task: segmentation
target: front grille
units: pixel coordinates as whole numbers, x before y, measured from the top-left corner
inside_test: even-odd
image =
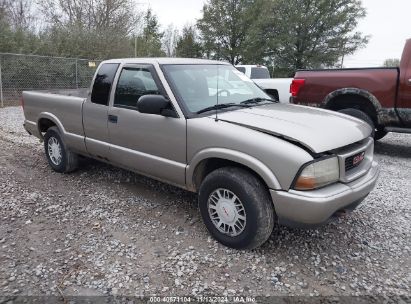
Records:
[[[365,152],[361,152],[359,153],[351,156],[345,159],[345,172],[347,172],[359,166],[362,162],[364,160]]]
[[[372,138],[368,138],[361,141],[339,149],[332,152],[334,152],[338,157],[340,166],[340,181],[344,183],[348,183],[357,179],[367,173],[371,166],[373,161],[373,153],[374,147]]]

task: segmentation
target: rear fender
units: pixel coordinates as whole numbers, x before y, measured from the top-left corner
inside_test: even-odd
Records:
[[[336,97],[344,95],[357,95],[367,99],[373,106],[376,111],[377,115],[377,121],[379,125],[384,125],[387,120],[391,120],[392,118],[386,116],[392,115],[389,110],[382,108],[381,104],[375,96],[371,93],[365,90],[357,88],[344,88],[332,92],[332,93],[328,94],[322,103],[321,107],[326,109],[330,108],[332,102]]]
[[[43,136],[40,130],[40,125],[39,123],[41,119],[47,119],[51,121],[56,125],[59,130],[62,137],[65,143],[69,149],[77,153],[83,154],[86,153],[85,138],[84,136],[71,133],[66,131],[66,130],[61,122],[58,117],[51,113],[47,112],[42,112],[39,116],[37,123],[37,127],[40,135],[40,140],[44,140]]]
[[[61,132],[62,136],[65,136],[66,132],[66,131],[63,125],[59,119],[53,114],[48,112],[43,112],[41,113],[40,114],[37,122],[37,126],[39,134],[40,134],[41,140],[44,140],[42,133],[40,129],[40,123],[41,119],[47,119],[53,122]]]

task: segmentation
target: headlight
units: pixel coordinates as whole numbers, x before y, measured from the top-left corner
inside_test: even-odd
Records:
[[[299,190],[310,190],[320,188],[333,183],[337,182],[339,179],[339,163],[337,157],[329,158],[310,163],[304,167],[299,175],[298,175],[294,184],[294,189]]]

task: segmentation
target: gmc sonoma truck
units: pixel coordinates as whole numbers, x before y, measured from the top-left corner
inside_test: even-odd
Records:
[[[374,68],[327,70],[314,70],[298,71],[291,85],[291,103],[319,107],[344,113],[366,121],[373,129],[373,135],[376,140],[381,139],[389,132],[411,133],[411,39],[406,42],[399,68]]]
[[[353,209],[372,191],[379,173],[378,165],[373,160],[374,144],[369,126],[356,118],[324,110],[292,105],[284,105],[272,100],[246,76],[228,64],[209,60],[161,59],[125,59],[104,61],[99,67],[89,90],[54,93],[30,91],[23,93],[24,125],[28,132],[44,141],[45,152],[49,165],[57,172],[66,173],[76,169],[79,156],[92,158],[148,176],[197,193],[200,212],[207,228],[216,239],[227,246],[240,249],[258,247],[269,238],[275,222],[293,226],[306,226],[322,224],[340,211]]]

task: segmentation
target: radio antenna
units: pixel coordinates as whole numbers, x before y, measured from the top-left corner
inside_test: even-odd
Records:
[[[219,96],[219,65],[217,64],[217,91],[216,96],[217,102],[216,106],[217,104],[215,115],[215,119],[216,123],[218,120],[218,112]]]

